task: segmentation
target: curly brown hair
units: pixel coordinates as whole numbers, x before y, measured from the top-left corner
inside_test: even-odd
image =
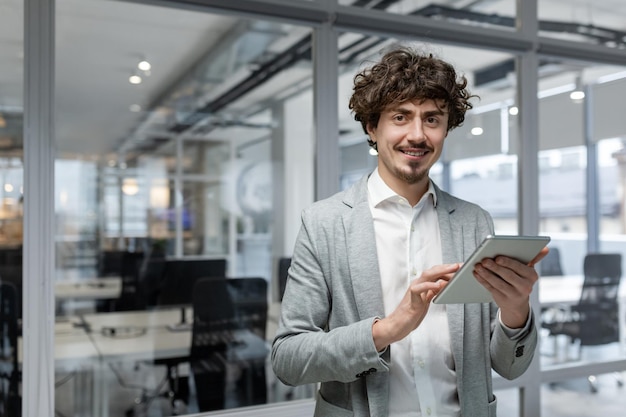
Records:
[[[354,78],[353,94],[349,102],[349,108],[353,112],[355,120],[360,122],[366,135],[368,125],[376,127],[382,112],[390,105],[407,101],[417,100],[421,101],[431,99],[443,102],[449,113],[447,131],[459,126],[464,122],[466,111],[472,108],[469,99],[476,96],[471,95],[467,89],[467,79],[463,76],[458,77],[452,65],[430,54],[422,54],[408,47],[399,47],[386,53],[379,62],[359,72]],[[368,138],[369,146],[374,146],[373,142]]]

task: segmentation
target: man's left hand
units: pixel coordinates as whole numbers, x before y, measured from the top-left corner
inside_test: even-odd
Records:
[[[493,259],[487,258],[477,264],[474,269],[474,276],[492,295],[496,304],[500,307],[502,323],[511,328],[520,328],[524,326],[528,318],[530,311],[529,299],[534,285],[539,278],[534,265],[547,255],[549,250],[546,246],[530,263],[526,264],[505,256],[499,256]]]

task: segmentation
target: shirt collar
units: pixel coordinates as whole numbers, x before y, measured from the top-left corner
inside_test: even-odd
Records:
[[[368,188],[370,203],[373,207],[377,207],[381,203],[392,198],[401,197],[388,186],[380,176],[378,169],[377,167],[370,176],[368,180]],[[424,196],[420,200],[421,203],[424,199],[430,196],[433,203],[433,207],[436,207],[437,203],[437,196],[432,182],[429,178],[428,188]]]

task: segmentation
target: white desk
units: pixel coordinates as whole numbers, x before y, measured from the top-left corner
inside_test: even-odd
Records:
[[[111,372],[110,367],[117,365],[121,362],[151,361],[155,359],[178,358],[185,358],[189,356],[192,340],[192,332],[190,328],[178,331],[173,331],[167,328],[180,322],[181,312],[179,308],[170,309],[87,314],[81,316],[82,322],[87,325],[91,340],[101,359],[100,372],[98,376],[101,380],[99,387],[99,406],[98,415],[108,416],[108,387],[105,379]],[[244,330],[241,338],[248,342],[231,348],[225,358],[227,362],[234,363],[238,361],[265,360],[266,356],[269,351],[266,342],[251,332]],[[188,320],[192,319],[191,309],[187,309],[186,316]],[[115,336],[111,334],[110,329],[116,329]]]
[[[109,299],[115,299],[119,297],[121,293],[122,282],[120,277],[97,277],[95,278],[65,280],[59,280],[55,282],[55,298],[59,301],[70,300],[86,300]]]
[[[563,276],[546,276],[540,277],[538,282],[539,290],[539,300],[542,307],[551,307],[559,305],[571,305],[575,304],[579,301],[583,285],[584,279],[584,275],[565,275]],[[622,282],[619,289],[619,297],[622,302],[626,302],[626,286]]]
[[[146,360],[188,356],[191,343],[191,329],[180,331],[170,331],[167,326],[175,325],[180,321],[181,315],[180,309],[172,309],[85,314],[81,318],[88,324],[91,331],[91,337],[95,346],[104,361],[131,360]],[[103,331],[103,329],[117,329],[116,335]],[[192,317],[191,310],[187,309],[186,316],[189,321]],[[142,329],[143,333],[139,334]]]

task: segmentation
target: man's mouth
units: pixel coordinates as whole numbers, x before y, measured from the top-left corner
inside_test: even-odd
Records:
[[[402,151],[404,154],[415,157],[419,157],[423,156],[428,152],[426,151]]]

